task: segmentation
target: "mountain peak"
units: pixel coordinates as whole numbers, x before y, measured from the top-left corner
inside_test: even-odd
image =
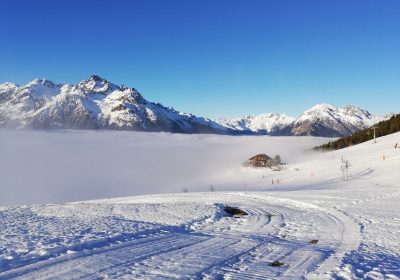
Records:
[[[90,75],[88,79],[81,82],[88,83],[94,83],[113,84],[110,82],[106,79],[98,75],[94,74]]]
[[[5,83],[0,84],[0,89],[9,90],[16,88],[17,88],[20,86],[14,83],[9,82],[5,82]]]
[[[341,109],[348,114],[364,114],[368,113],[367,111],[357,106],[353,105],[347,105],[342,108]]]
[[[343,109],[361,109],[361,108],[355,105],[347,104],[349,105],[344,106]]]
[[[97,75],[93,74],[86,80],[80,82],[79,85],[81,87],[87,91],[95,93],[106,94],[107,94],[115,90],[116,90],[120,89],[120,87]]]
[[[97,75],[94,74],[90,76],[88,80],[99,81],[105,80],[106,82],[106,80],[101,77]]]
[[[322,104],[318,104],[312,107],[308,110],[305,112],[318,111],[334,111],[338,109],[336,106],[330,104],[324,103],[320,103]]]
[[[62,84],[57,84],[49,80],[42,78],[37,78],[32,81],[26,84],[20,88],[23,92],[29,92],[32,97],[34,98],[43,99],[47,99],[47,100],[51,99],[59,93],[62,86]]]
[[[35,78],[34,80],[25,85],[25,87],[31,87],[40,86],[42,85],[48,87],[53,88],[58,85],[53,82],[44,78]]]

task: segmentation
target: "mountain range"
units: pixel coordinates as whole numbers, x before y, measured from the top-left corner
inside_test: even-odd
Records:
[[[233,135],[240,134],[281,135],[304,135],[330,137],[340,137],[368,127],[388,117],[374,115],[363,109],[350,105],[340,108],[327,104],[319,104],[306,111],[297,118],[281,114],[270,113],[231,119],[222,118],[213,120],[177,111],[171,107],[166,107],[158,103],[147,101],[136,89],[116,85],[97,75],[93,75],[75,85],[65,84],[58,84],[45,79],[36,79],[25,85],[21,86],[11,83],[0,84],[0,126],[17,128],[54,129],[113,129],[143,131],[187,133],[209,133]]]
[[[217,122],[222,125],[238,131],[260,134],[275,135],[313,136],[332,137],[339,137],[351,134],[354,132],[367,128],[379,122],[388,118],[388,116],[373,115],[367,111],[356,106],[350,105],[340,108],[327,104],[319,104],[301,114],[297,119],[283,114],[275,114],[271,113],[252,116],[251,115],[240,118],[228,119],[218,119]]]

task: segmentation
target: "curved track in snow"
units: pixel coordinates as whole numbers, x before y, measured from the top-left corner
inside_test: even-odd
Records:
[[[104,247],[80,251],[38,262],[0,273],[0,279],[14,278],[19,279],[97,279],[108,278],[147,279],[151,278],[172,279],[261,279],[280,278],[285,279],[320,278],[338,267],[345,253],[357,248],[360,234],[359,226],[349,217],[338,211],[323,208],[310,204],[294,200],[272,197],[262,193],[214,193],[212,194],[187,194],[194,203],[215,203],[219,209],[215,216],[189,224],[185,229],[178,227],[175,231],[173,227],[161,228],[158,233]],[[243,218],[233,218],[222,215],[222,203],[237,206],[249,214]],[[179,196],[164,196],[165,201],[172,200],[179,204]],[[278,259],[284,265],[277,267],[269,265]],[[310,240],[318,240],[317,244],[311,244]]]

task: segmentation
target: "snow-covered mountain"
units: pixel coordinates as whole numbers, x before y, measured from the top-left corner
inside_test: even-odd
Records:
[[[296,135],[331,136],[341,136],[348,135],[354,132],[371,126],[376,123],[386,119],[386,117],[374,115],[363,109],[352,105],[348,105],[342,108],[338,108],[328,104],[319,104],[306,111],[296,119],[296,120],[291,126],[291,134]]]
[[[37,79],[23,86],[7,83],[0,85],[0,125],[8,127],[52,128],[77,129],[114,129],[148,131],[160,131],[194,133],[218,133],[229,134],[235,132],[208,119],[177,111],[171,108],[145,100],[136,89],[116,85],[96,75],[92,75],[88,80],[81,81],[78,85],[59,84],[43,79]]]
[[[233,129],[238,131],[250,133],[264,134],[273,135],[279,135],[293,123],[294,123],[296,119],[292,117],[282,114],[267,113],[254,116],[250,115],[241,118],[227,119],[221,118],[215,121],[225,127]]]
[[[240,131],[251,133],[274,135],[291,135],[302,136],[307,135],[329,137],[338,137],[350,134],[354,132],[371,126],[376,123],[386,119],[388,117],[374,115],[365,110],[355,106],[349,105],[342,108],[338,108],[332,105],[326,104],[318,104],[300,115],[297,119],[283,114],[263,114],[255,116],[246,116],[241,118],[227,119],[218,119],[217,122],[223,126]]]
[[[82,81],[76,85],[62,84],[57,84],[45,79],[36,79],[25,85],[21,86],[11,83],[0,84],[0,126],[6,127],[52,129],[112,129],[146,131],[159,131],[189,133],[244,134],[279,135],[309,135],[330,137],[335,136],[343,136],[370,126],[384,119],[384,117],[372,115],[367,111],[354,106],[339,108],[326,104],[317,105],[305,112],[298,119],[282,114],[274,114],[270,113],[253,116],[246,116],[241,118],[213,120],[177,111],[170,107],[166,107],[158,103],[149,102],[135,89],[116,85],[96,75],[92,75],[89,79]]]

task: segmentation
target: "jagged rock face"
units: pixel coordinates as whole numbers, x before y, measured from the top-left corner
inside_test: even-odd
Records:
[[[247,134],[274,135],[309,135],[330,137],[347,135],[355,131],[366,128],[383,119],[355,106],[347,106],[343,108],[337,108],[331,105],[323,104],[318,105],[305,112],[298,119],[282,114],[274,114],[270,113],[233,119],[222,119],[212,120],[185,113],[178,112],[172,108],[148,101],[135,89],[116,85],[96,75],[92,75],[89,79],[82,81],[76,85],[56,84],[46,79],[36,79],[22,87],[8,82],[0,85],[0,126],[6,127],[52,129],[112,129],[146,131],[158,131],[188,133]]]

